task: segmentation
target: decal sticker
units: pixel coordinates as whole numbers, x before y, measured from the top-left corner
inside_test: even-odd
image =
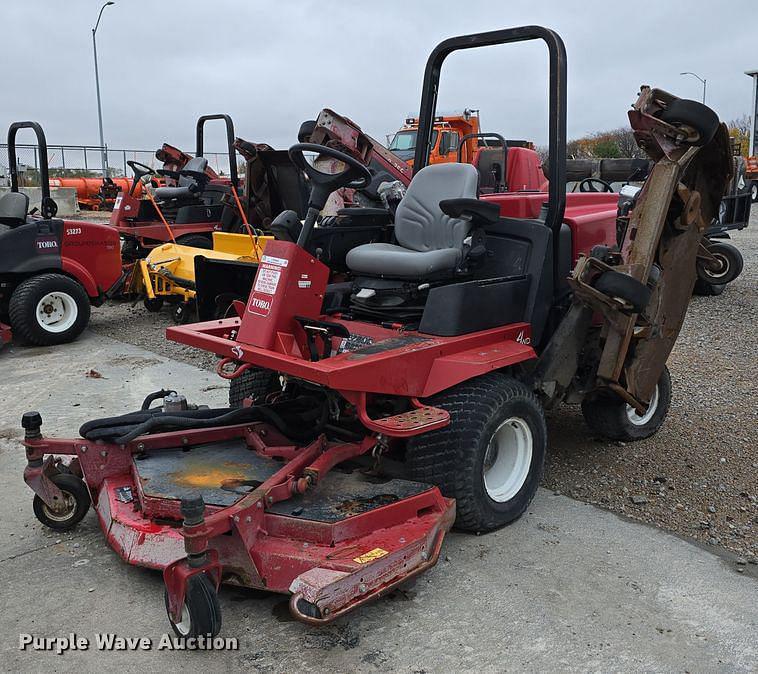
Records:
[[[118,195],[115,200],[113,208],[113,210],[118,210],[120,207],[122,200],[122,196]]]
[[[260,258],[262,262],[282,267],[288,267],[288,260],[286,259],[265,255]]]
[[[516,342],[526,345],[530,345],[531,343],[531,339],[530,337],[526,337],[524,332],[522,329],[517,336],[516,338]]]
[[[281,271],[278,268],[261,265],[256,276],[254,290],[271,295],[275,295],[281,275]]]
[[[57,238],[53,235],[48,236],[38,236],[36,239],[36,249],[38,253],[43,254],[53,253],[57,252],[59,248],[59,244]]]
[[[231,352],[235,355],[235,357],[239,359],[243,357],[243,352],[242,348],[237,345],[236,345],[231,348]]]
[[[375,548],[353,559],[354,562],[361,564],[365,564],[369,563],[389,554],[388,551],[381,548]]]
[[[272,296],[263,293],[253,292],[248,307],[248,311],[253,314],[259,315],[264,317],[268,315],[271,309],[273,298]]]
[[[298,287],[302,289],[306,289],[311,287],[311,281],[309,280],[299,280],[298,283]]]
[[[82,233],[82,229],[80,227],[77,227],[73,228],[67,228],[66,231],[66,235],[79,235]]]

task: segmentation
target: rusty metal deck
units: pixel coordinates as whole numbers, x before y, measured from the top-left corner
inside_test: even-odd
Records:
[[[166,450],[149,454],[135,463],[143,492],[146,497],[175,500],[201,493],[206,504],[218,506],[230,506],[281,468],[282,462],[262,456],[250,449],[242,439],[196,446],[188,449]],[[269,511],[277,514],[322,522],[339,522],[351,516],[361,514],[431,489],[431,485],[400,479],[384,479],[366,475],[357,470],[343,469],[339,467],[326,475],[313,490],[274,504]]]

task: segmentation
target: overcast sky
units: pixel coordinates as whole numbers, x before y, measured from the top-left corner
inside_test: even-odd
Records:
[[[299,123],[327,106],[351,118],[381,141],[400,126],[406,114],[418,112],[422,74],[428,53],[441,40],[450,36],[534,23],[553,28],[564,38],[568,56],[568,138],[627,124],[625,113],[642,83],[656,85],[682,97],[701,99],[703,86],[692,77],[680,77],[680,71],[691,70],[708,80],[707,101],[725,121],[748,112],[751,100],[750,82],[743,71],[758,68],[758,1],[734,0],[722,7],[715,0],[602,2],[439,0],[266,1],[254,0],[119,0],[105,11],[97,34],[106,143],[112,148],[156,149],[164,140],[192,150],[196,116],[227,111],[234,118],[237,136],[283,148],[295,142]],[[24,118],[42,122],[50,144],[98,144],[91,32],[102,2],[95,0],[0,0],[0,26],[4,27],[0,126]],[[546,139],[547,56],[541,43],[454,53],[443,68],[439,109],[480,108],[484,130],[543,143]],[[223,148],[221,126],[207,132],[206,146],[209,151]]]

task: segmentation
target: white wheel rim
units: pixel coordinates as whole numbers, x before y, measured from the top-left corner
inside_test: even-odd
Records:
[[[186,602],[182,605],[181,616],[181,621],[175,624],[176,629],[182,636],[186,636],[190,633],[191,627],[191,619],[189,611]]]
[[[757,201],[758,199],[758,185],[754,184],[751,188],[751,194],[753,201]]]
[[[720,279],[727,275],[729,271],[729,261],[727,257],[719,253],[715,253],[714,258],[720,263],[719,269],[715,271],[705,266],[705,271],[708,276],[714,279]]]
[[[50,333],[60,333],[64,332],[73,326],[78,316],[78,308],[74,299],[67,293],[59,291],[54,291],[43,296],[38,303],[36,309],[36,316],[37,322],[41,328]]]
[[[501,503],[511,500],[520,490],[526,481],[531,467],[533,451],[533,437],[530,427],[523,419],[512,417],[503,422],[496,430],[491,437],[484,457],[483,470],[484,483],[488,496],[494,501]]]
[[[635,408],[630,405],[626,405],[626,412],[628,420],[635,426],[643,426],[651,420],[657,409],[659,398],[659,388],[657,385],[654,392],[647,410],[643,415],[638,414]]]

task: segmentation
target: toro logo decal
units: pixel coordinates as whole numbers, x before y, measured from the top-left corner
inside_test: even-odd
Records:
[[[251,297],[248,306],[248,312],[265,317],[269,315],[273,300],[273,296],[264,293],[254,292]]]
[[[57,238],[54,236],[41,236],[36,238],[36,251],[40,254],[48,254],[57,252],[59,248],[59,244]]]

